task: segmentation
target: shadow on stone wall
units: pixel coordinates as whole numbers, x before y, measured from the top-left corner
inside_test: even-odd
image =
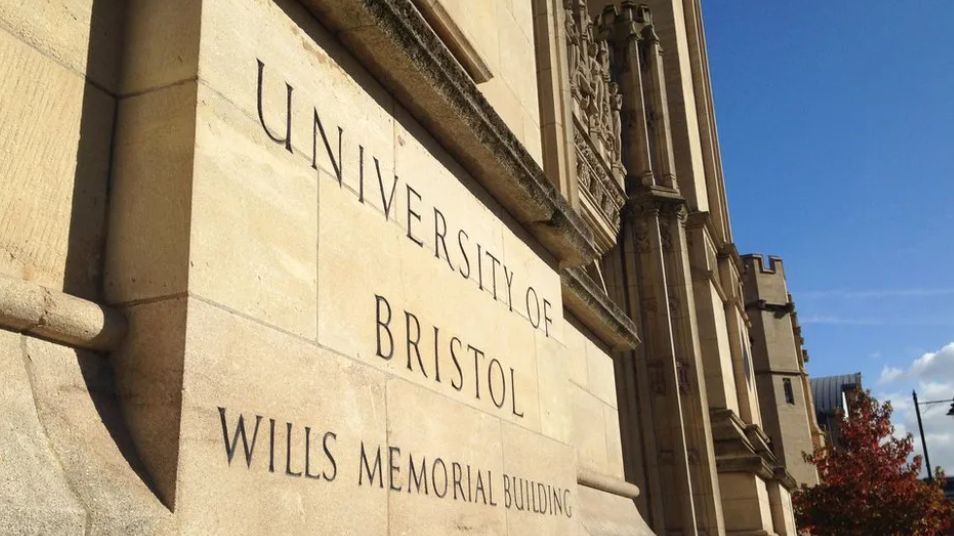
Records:
[[[91,7],[86,75],[77,152],[63,289],[67,293],[99,302],[103,302],[103,262],[105,255],[113,142],[119,93],[119,78],[122,62],[124,18],[126,2],[122,0],[93,0]],[[144,468],[125,422],[116,396],[113,369],[108,356],[79,351],[77,363],[89,397],[102,423],[116,447],[130,467],[146,486],[155,493],[152,480]]]
[[[125,2],[114,0],[96,0],[92,1],[86,68],[86,82],[84,90],[72,196],[72,203],[64,275],[63,290],[67,293],[96,301],[102,297],[102,281],[106,228],[106,213],[109,185],[109,176],[122,44],[123,15]]]

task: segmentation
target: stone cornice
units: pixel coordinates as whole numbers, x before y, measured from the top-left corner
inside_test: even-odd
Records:
[[[491,79],[494,75],[484,60],[450,14],[446,10],[442,2],[435,0],[414,0],[415,4],[455,57],[475,82],[480,83]]]
[[[741,472],[755,474],[767,480],[774,478],[774,467],[766,463],[762,457],[753,454],[750,455],[716,456],[716,462],[717,470],[719,473],[736,472]]]
[[[745,310],[754,309],[784,314],[793,313],[795,310],[794,303],[790,301],[784,304],[770,303],[763,299],[755,300],[745,304]]]
[[[410,0],[306,0],[305,4],[375,76],[443,145],[448,151],[520,223],[565,266],[578,266],[596,259],[598,254],[591,231],[545,175],[542,169],[479,91],[471,78]]]
[[[741,258],[734,243],[725,241],[715,229],[713,229],[712,213],[708,211],[700,211],[694,210],[689,213],[687,226],[691,228],[698,227],[704,227],[708,233],[717,251],[718,256],[723,257],[730,257],[741,273],[743,266]]]
[[[602,340],[618,351],[634,349],[640,342],[635,324],[620,307],[616,305],[581,268],[568,268],[561,271],[561,278],[564,305],[588,328]]]
[[[768,437],[758,425],[746,423],[730,409],[723,408],[709,410],[712,424],[713,438],[716,444],[716,454],[717,468],[719,472],[744,472],[755,473],[766,479],[774,478],[774,469],[778,464],[778,459],[772,451]]]
[[[771,374],[776,375],[799,376],[808,376],[807,372],[795,370],[787,369],[761,368],[755,368],[752,373],[759,374]]]
[[[673,211],[686,211],[686,201],[679,191],[674,189],[658,186],[639,186],[629,191],[626,208],[638,215],[650,212]]]
[[[791,492],[798,487],[797,483],[792,475],[786,470],[784,466],[779,465],[774,468],[773,474],[773,478],[779,482],[785,489]]]

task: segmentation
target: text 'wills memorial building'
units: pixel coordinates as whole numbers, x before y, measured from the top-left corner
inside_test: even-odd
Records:
[[[52,0],[45,2],[0,1],[0,372],[0,534],[678,535],[796,535],[790,493],[818,477],[800,455],[821,444],[804,363],[807,358],[779,260],[737,254],[729,221],[699,0]]]

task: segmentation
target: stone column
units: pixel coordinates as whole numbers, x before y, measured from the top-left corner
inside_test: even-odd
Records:
[[[638,298],[630,300],[630,309],[639,311],[644,341],[642,347],[642,365],[636,372],[644,372],[643,382],[648,389],[648,399],[652,432],[655,438],[657,468],[663,503],[665,530],[694,534],[698,532],[694,491],[690,465],[690,448],[682,397],[684,382],[680,379],[685,370],[677,356],[676,333],[669,295],[669,273],[666,260],[668,245],[664,244],[663,231],[664,224],[659,207],[649,204],[632,204],[628,213],[628,233],[624,237],[624,251],[633,255]],[[663,530],[659,525],[656,530]]]
[[[620,7],[606,7],[601,18],[614,46],[613,72],[623,95],[623,163],[628,171],[627,188],[630,198],[626,213],[621,249],[625,266],[631,255],[635,285],[627,299],[631,314],[640,321],[644,340],[634,373],[647,373],[648,400],[656,449],[657,471],[663,497],[664,527],[656,522],[655,530],[691,534],[719,534],[724,531],[715,472],[715,462],[696,322],[686,235],[686,210],[677,185],[668,115],[666,87],[661,51],[649,10],[626,1]]]
[[[687,212],[684,203],[666,204],[662,213],[664,220],[661,228],[667,275],[667,288],[672,326],[672,339],[679,370],[680,388],[683,399],[687,444],[699,532],[703,534],[721,534],[725,531],[717,478],[712,433],[696,314],[697,305],[694,301],[686,231]]]
[[[773,524],[775,533],[781,536],[797,536],[797,530],[795,521],[790,489],[794,486],[794,482],[789,475],[781,475],[777,478],[773,479],[768,482],[768,492]]]
[[[755,381],[751,357],[752,353],[746,327],[747,323],[741,296],[741,278],[738,267],[740,263],[733,244],[728,244],[718,253],[718,260],[723,289],[726,293],[728,300],[725,311],[734,371],[740,408],[739,415],[744,422],[761,426],[761,418],[755,386]]]
[[[659,39],[651,25],[644,32],[645,38],[641,44],[646,62],[644,69],[647,74],[644,89],[646,93],[645,98],[651,103],[650,128],[651,133],[650,144],[652,151],[656,183],[667,188],[678,189],[675,172],[675,163],[672,145],[672,137],[668,111],[664,64]]]

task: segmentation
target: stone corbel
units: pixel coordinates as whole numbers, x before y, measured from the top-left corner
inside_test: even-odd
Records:
[[[759,299],[757,300],[748,302],[745,305],[746,310],[753,309],[772,312],[779,316],[783,316],[794,312],[795,308],[794,303],[790,301],[783,304],[770,303],[763,299]]]
[[[798,485],[793,476],[786,470],[784,466],[775,466],[773,472],[773,478],[781,485],[790,492],[797,489]]]

